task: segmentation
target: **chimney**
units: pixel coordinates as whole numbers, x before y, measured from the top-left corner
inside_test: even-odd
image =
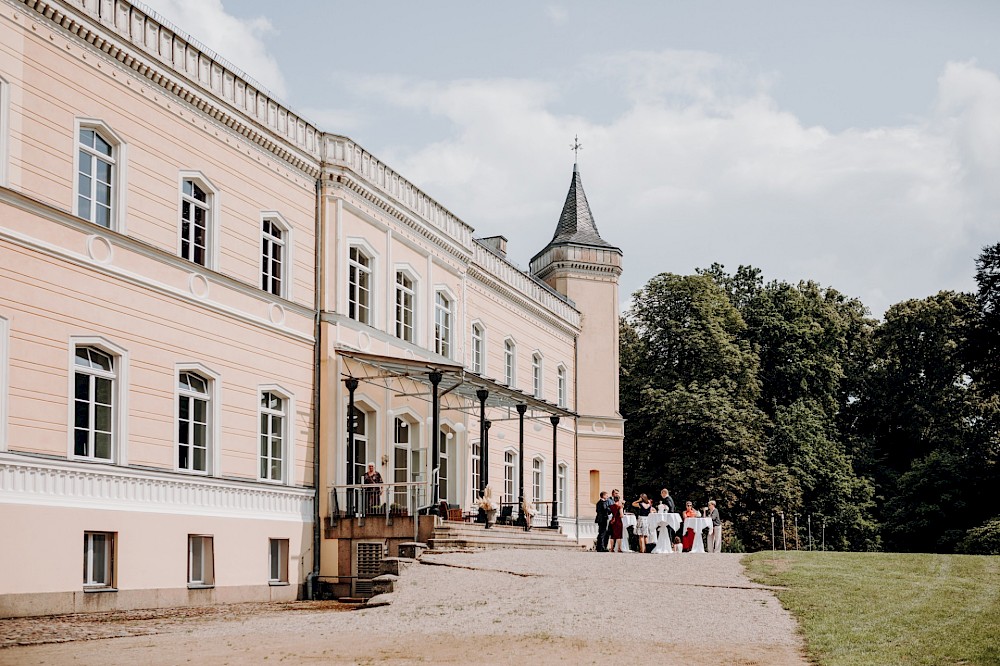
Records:
[[[500,235],[478,239],[479,242],[501,257],[506,258],[507,248],[507,239],[501,235]]]

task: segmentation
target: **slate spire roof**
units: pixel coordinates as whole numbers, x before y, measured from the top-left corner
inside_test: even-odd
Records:
[[[601,238],[597,228],[583,188],[582,181],[577,165],[574,164],[572,180],[554,236],[548,245],[575,244],[618,249]]]

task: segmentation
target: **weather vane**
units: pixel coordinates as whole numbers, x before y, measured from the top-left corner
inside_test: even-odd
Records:
[[[574,135],[574,144],[571,145],[571,149],[574,153],[574,163],[578,162],[578,152],[583,146],[579,143],[578,139],[578,135]]]

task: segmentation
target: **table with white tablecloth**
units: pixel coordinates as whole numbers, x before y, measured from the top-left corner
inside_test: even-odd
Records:
[[[695,534],[695,538],[690,552],[698,552],[705,553],[702,531],[707,528],[711,529],[713,524],[711,518],[685,518],[684,523],[683,532],[685,533],[690,528],[694,530]]]
[[[628,527],[635,527],[637,523],[636,516],[630,513],[625,513],[622,515],[623,525],[623,534],[622,539],[618,540],[616,551],[611,552],[631,552],[628,542],[629,538]]]
[[[673,552],[671,540],[669,536],[668,526],[676,532],[681,527],[681,516],[677,513],[656,512],[650,514],[648,518],[650,529],[654,537],[650,537],[649,542],[656,543],[656,547],[651,551],[652,553],[667,554]]]

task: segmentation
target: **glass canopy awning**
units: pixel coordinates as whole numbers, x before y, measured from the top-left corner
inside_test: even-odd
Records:
[[[520,404],[526,405],[531,412],[575,419],[576,413],[552,403],[469,371],[462,366],[421,359],[411,359],[371,354],[348,350],[337,350],[337,354],[360,365],[361,372],[353,372],[349,369],[343,376],[394,390],[397,397],[403,396],[430,399],[432,386],[429,377],[430,372],[441,373],[442,377],[439,387],[439,396],[454,395],[467,399],[477,406],[480,402],[480,391],[485,390],[488,394],[484,404],[488,408],[501,408],[513,410]],[[427,391],[414,392],[405,390],[404,380],[408,380],[427,388]]]

